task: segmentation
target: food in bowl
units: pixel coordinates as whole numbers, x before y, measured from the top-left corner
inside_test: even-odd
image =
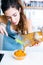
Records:
[[[14,56],[17,60],[21,60],[25,58],[24,57],[26,56],[26,53],[22,50],[17,50],[14,52]]]

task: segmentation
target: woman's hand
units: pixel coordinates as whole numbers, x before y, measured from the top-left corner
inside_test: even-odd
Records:
[[[0,23],[0,33],[4,35],[5,33],[8,37],[8,34],[5,28],[5,24],[4,23]]]

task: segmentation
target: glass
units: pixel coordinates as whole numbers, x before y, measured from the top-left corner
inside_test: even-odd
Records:
[[[42,28],[42,39],[43,37],[43,26]]]
[[[24,47],[24,51],[27,46],[31,46],[31,40],[30,40],[28,35],[30,34],[26,34],[21,36],[22,38],[22,42],[24,43],[22,43]]]

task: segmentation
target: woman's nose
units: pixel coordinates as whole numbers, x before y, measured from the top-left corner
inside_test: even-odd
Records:
[[[11,21],[15,21],[15,19],[12,15],[11,20]]]

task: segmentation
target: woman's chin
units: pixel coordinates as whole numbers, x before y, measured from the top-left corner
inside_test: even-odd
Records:
[[[18,25],[18,24],[13,22],[14,25]]]

